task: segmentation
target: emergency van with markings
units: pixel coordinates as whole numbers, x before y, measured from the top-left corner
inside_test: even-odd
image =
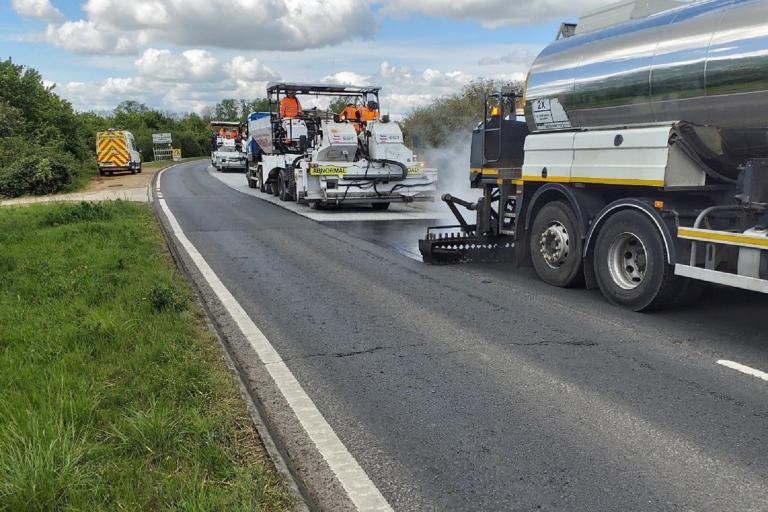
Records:
[[[379,115],[379,88],[371,86],[277,83],[270,83],[267,89],[270,111],[249,115],[248,128],[249,138],[246,144],[249,156],[246,177],[249,186],[277,196],[282,200],[308,204],[315,209],[345,205],[369,205],[374,209],[385,210],[393,203],[433,202],[436,194],[437,171],[424,166],[404,143],[400,127],[385,115]],[[328,98],[343,98],[351,105],[360,105],[360,115],[345,119],[338,113],[312,108],[302,108],[300,101],[315,101],[324,96]]]
[[[141,173],[142,169],[142,164],[141,155],[136,145],[135,138],[130,131],[110,129],[106,131],[98,132],[96,144],[97,162],[99,170],[99,174],[103,176],[107,174],[111,175],[119,171],[127,171],[133,174]]]

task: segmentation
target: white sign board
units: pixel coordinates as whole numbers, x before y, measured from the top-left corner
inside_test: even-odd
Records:
[[[170,144],[172,141],[171,133],[159,133],[157,134],[152,134],[152,138],[153,144]]]

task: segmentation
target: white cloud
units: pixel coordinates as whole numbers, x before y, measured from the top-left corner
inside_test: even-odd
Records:
[[[159,81],[180,82],[196,82],[222,80],[222,67],[219,61],[208,50],[198,49],[191,49],[175,55],[170,50],[147,48],[139,59],[135,60],[135,66],[140,75]]]
[[[490,28],[505,26],[541,23],[568,18],[572,18],[574,14],[580,14],[595,8],[606,5],[606,0],[542,0],[523,2],[518,2],[507,0],[453,0],[449,2],[442,0],[384,0],[383,14],[395,16],[415,12],[431,16],[463,20],[472,20],[477,21]]]
[[[130,54],[135,52],[135,44],[126,37],[111,31],[105,30],[91,21],[79,20],[77,21],[69,21],[59,25],[47,25],[46,36],[48,42],[72,52],[94,54]]]
[[[243,56],[235,56],[230,62],[224,65],[225,72],[232,78],[243,81],[267,81],[279,78],[279,74],[270,68],[262,64],[259,59],[255,58],[249,59]]]
[[[64,19],[63,14],[47,0],[12,0],[12,7],[21,16],[41,19],[50,22],[58,22]]]
[[[340,71],[322,78],[320,82],[324,83],[342,85],[359,85],[357,86],[371,85],[371,77],[362,75],[351,71]]]
[[[136,0],[129,2],[122,0],[88,0],[84,7],[91,21],[116,31],[137,33],[139,38],[148,42],[165,41],[182,45],[240,49],[297,50],[327,46],[346,40],[369,35],[375,24],[368,0]]]

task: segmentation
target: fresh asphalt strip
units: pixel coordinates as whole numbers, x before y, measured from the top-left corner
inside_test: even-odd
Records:
[[[392,511],[392,508],[355,459],[343,444],[272,345],[247,314],[243,308],[219,278],[185,234],[167,204],[160,191],[163,170],[158,176],[155,189],[157,200],[170,225],[172,233],[199,271],[249,343],[268,372],[310,438],[331,469],[352,502],[359,511]]]

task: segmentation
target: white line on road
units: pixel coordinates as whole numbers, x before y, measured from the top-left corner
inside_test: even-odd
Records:
[[[356,460],[344,445],[269,341],[248,315],[240,304],[225,286],[195,247],[186,236],[177,220],[162,197],[156,197],[170,224],[172,232],[189,256],[248,341],[292,409],[304,429],[342,485],[350,499],[359,511],[391,512],[392,508]],[[164,171],[158,175],[156,190],[160,191],[160,182]]]
[[[721,365],[760,379],[768,382],[768,373],[755,369],[739,363],[727,360],[718,360],[717,363]]]

